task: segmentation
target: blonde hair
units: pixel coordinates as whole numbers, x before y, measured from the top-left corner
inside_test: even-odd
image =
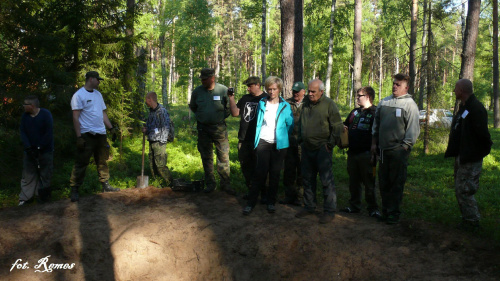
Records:
[[[274,76],[269,76],[265,81],[264,86],[266,89],[273,84],[276,84],[278,87],[280,92],[282,91],[283,87],[283,82],[281,78]]]

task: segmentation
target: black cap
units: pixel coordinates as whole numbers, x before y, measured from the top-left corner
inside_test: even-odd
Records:
[[[98,72],[94,71],[90,71],[86,73],[86,79],[91,78],[97,78],[99,80],[104,80],[104,79],[100,77]]]
[[[205,79],[215,76],[215,70],[212,68],[204,68],[201,70],[200,77],[198,78],[202,79]]]
[[[257,84],[261,85],[261,81],[259,77],[255,76],[252,76],[250,77],[243,82],[243,84],[247,85],[248,86],[252,84]]]

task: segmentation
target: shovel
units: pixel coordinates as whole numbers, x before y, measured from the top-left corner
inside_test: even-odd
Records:
[[[142,161],[141,176],[139,176],[137,177],[137,181],[136,188],[145,188],[149,186],[148,181],[149,181],[149,177],[148,176],[144,176],[144,165],[145,147],[145,134],[143,134],[142,147]]]

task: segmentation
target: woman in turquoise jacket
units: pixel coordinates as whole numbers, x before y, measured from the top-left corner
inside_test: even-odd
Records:
[[[243,214],[247,215],[251,213],[256,204],[260,190],[265,187],[265,181],[269,174],[269,186],[267,202],[267,210],[270,214],[275,212],[275,205],[278,187],[280,180],[280,172],[283,167],[283,163],[289,144],[289,136],[292,132],[293,128],[293,114],[290,106],[280,95],[283,85],[282,79],[272,76],[265,80],[265,89],[269,96],[260,100],[257,110],[257,123],[255,141],[254,145],[256,156],[256,165],[255,172],[251,186],[247,205],[243,210]]]

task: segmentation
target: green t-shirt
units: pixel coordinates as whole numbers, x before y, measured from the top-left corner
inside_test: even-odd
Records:
[[[192,93],[189,107],[195,114],[197,121],[206,125],[213,125],[222,123],[230,114],[229,100],[227,94],[227,87],[223,85],[216,83],[214,89],[209,91],[203,86],[198,86]]]

